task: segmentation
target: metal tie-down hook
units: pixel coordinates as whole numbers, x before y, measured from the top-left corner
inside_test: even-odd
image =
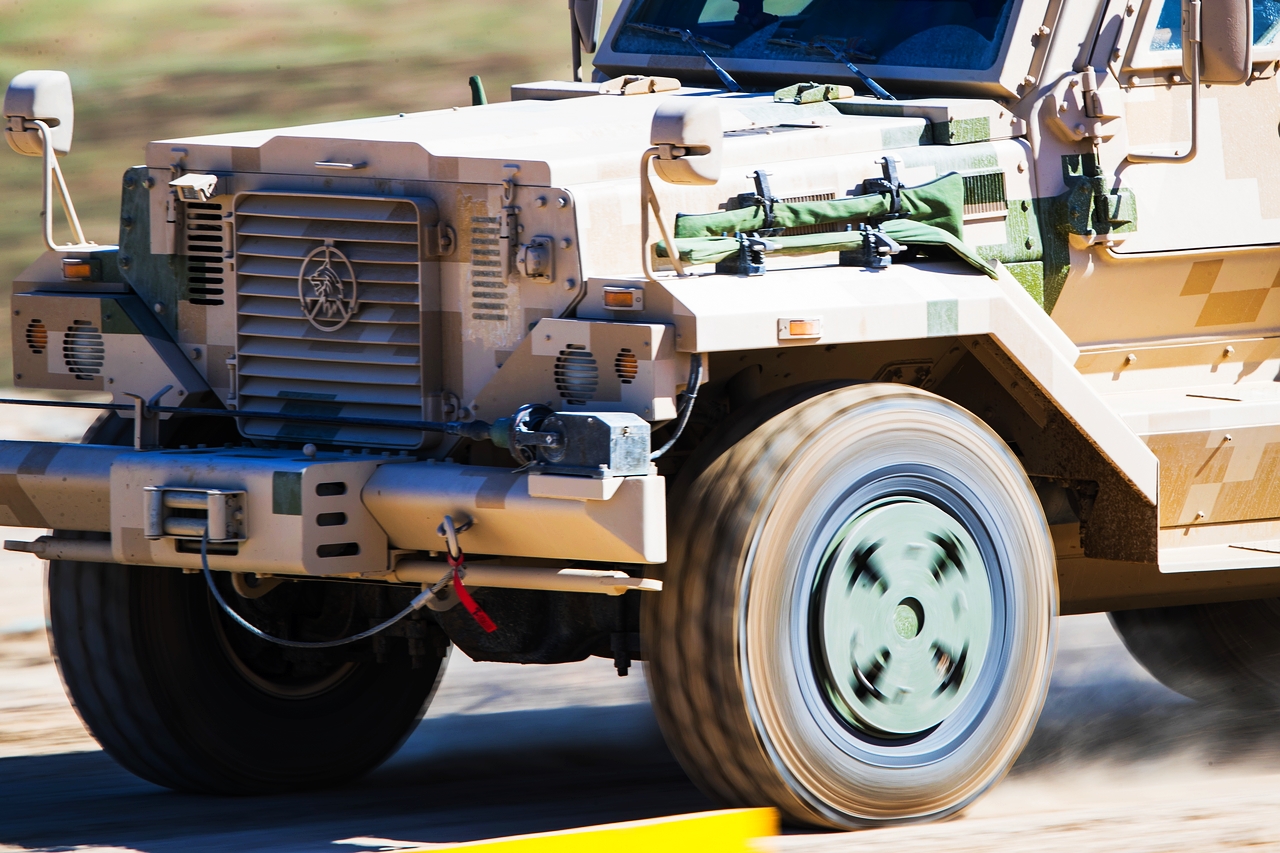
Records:
[[[458,600],[486,633],[491,633],[497,630],[497,626],[473,598],[463,583],[466,572],[465,555],[458,541],[458,534],[467,530],[475,523],[470,518],[460,526],[455,525],[451,515],[446,515],[437,530],[438,534],[445,538],[447,547],[447,559],[452,571],[446,578],[450,579]]]

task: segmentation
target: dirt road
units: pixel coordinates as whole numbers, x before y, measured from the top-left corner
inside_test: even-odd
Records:
[[[689,783],[662,743],[646,699],[642,672],[620,680],[605,660],[551,668],[477,664],[454,654],[431,712],[395,758],[366,779],[348,788],[316,794],[250,799],[205,798],[175,794],[144,783],[118,768],[85,733],[65,698],[44,637],[40,565],[25,556],[0,555],[0,850],[247,851],[351,851],[389,849],[702,810],[713,806]],[[945,823],[841,834],[800,833],[767,842],[776,853],[855,851],[1126,851],[1280,850],[1280,738],[1274,719],[1225,714],[1189,703],[1154,682],[1129,658],[1102,615],[1062,619],[1059,655],[1048,703],[1036,734],[1010,777],[961,817]],[[59,437],[80,427],[33,421],[0,427],[0,438],[20,433]],[[39,532],[0,529],[2,538],[30,538]]]

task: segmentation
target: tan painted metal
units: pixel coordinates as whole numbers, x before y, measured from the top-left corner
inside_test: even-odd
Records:
[[[112,461],[124,451],[119,447],[60,444],[42,442],[0,441],[0,525],[66,529],[95,532],[110,532],[110,474]]]
[[[501,468],[426,462],[383,466],[370,477],[361,494],[365,505],[386,532],[392,548],[408,550],[441,550],[444,542],[436,531],[437,520],[449,514],[456,520],[470,519],[474,525],[459,538],[466,553],[636,563],[660,563],[666,559],[665,479],[657,475],[623,478],[615,493],[605,501],[570,497],[535,497],[530,494],[530,474]]]

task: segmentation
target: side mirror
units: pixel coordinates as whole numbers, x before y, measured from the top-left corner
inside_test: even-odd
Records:
[[[603,14],[603,0],[570,0],[570,7],[576,32],[583,52],[588,53],[595,53],[597,49],[599,40],[601,21]]]
[[[656,174],[668,183],[688,185],[712,185],[720,180],[723,131],[719,107],[715,101],[707,98],[689,98],[677,97],[667,99],[658,106],[651,123],[651,144],[658,150],[654,162]]]
[[[42,156],[44,152],[39,130],[28,126],[27,122],[42,121],[50,128],[48,143],[57,154],[67,155],[71,148],[74,120],[74,109],[70,79],[64,71],[34,70],[18,74],[10,83],[4,98],[5,136],[10,147],[19,154],[30,156]]]
[[[1252,58],[1253,2],[1248,0],[1182,0],[1183,62],[1184,73],[1188,79],[1194,79],[1193,71],[1198,69],[1200,83],[1222,85],[1236,85],[1246,83],[1252,74]],[[1198,41],[1200,50],[1194,50]],[[1199,69],[1194,68],[1198,59]]]

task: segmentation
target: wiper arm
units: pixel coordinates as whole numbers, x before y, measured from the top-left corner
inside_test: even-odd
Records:
[[[707,51],[699,45],[689,30],[685,29],[681,31],[683,40],[698,50],[705,60],[728,90],[732,92],[743,92],[742,88],[727,71],[716,62]]]
[[[878,100],[896,100],[892,95],[869,76],[858,68],[849,58],[848,53],[854,51],[841,50],[826,42],[804,42],[785,39],[771,39],[768,43],[802,49],[810,53],[825,51],[838,61],[844,64],[871,92]],[[874,57],[864,54],[859,54],[859,58],[863,58],[874,61]]]
[[[715,73],[725,87],[732,92],[743,92],[742,88],[726,70],[716,62],[714,58],[699,44],[704,43],[721,49],[730,50],[730,46],[699,36],[695,36],[687,29],[661,26],[639,23],[629,23],[628,27],[654,34],[677,37],[697,50]]]

